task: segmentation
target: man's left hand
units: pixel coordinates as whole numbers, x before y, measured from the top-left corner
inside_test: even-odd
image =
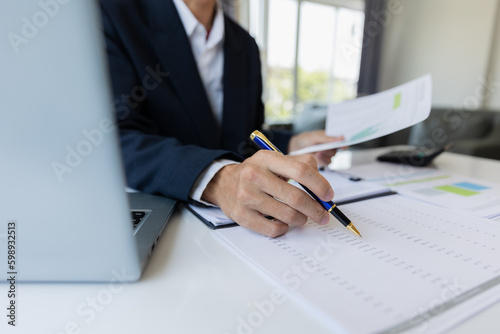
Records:
[[[292,152],[310,146],[319,144],[323,144],[331,142],[340,141],[344,139],[342,136],[335,137],[331,137],[326,135],[324,130],[315,130],[301,133],[292,137],[289,143],[288,152]],[[313,153],[313,154],[316,159],[319,166],[326,166],[330,164],[332,157],[336,154],[337,150],[336,149],[327,150]]]

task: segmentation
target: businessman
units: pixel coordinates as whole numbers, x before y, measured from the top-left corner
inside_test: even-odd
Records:
[[[226,16],[214,0],[101,0],[101,5],[114,97],[124,161],[129,186],[145,192],[160,194],[188,202],[192,201],[219,206],[232,219],[241,225],[272,237],[286,233],[289,227],[303,225],[309,217],[319,224],[326,224],[330,217],[321,206],[304,192],[287,183],[287,179],[293,179],[307,186],[323,200],[332,200],[334,193],[328,182],[318,172],[316,165],[328,163],[334,151],[302,156],[281,156],[273,152],[258,152],[249,158],[245,142],[251,132],[260,128],[264,122],[264,110],[261,98],[262,92],[261,66],[258,48],[254,40],[247,32]],[[324,136],[324,131],[314,131],[292,136],[282,133],[270,133],[273,142],[285,152],[293,151],[306,146],[333,141],[338,138]],[[271,221],[266,216],[275,217]]]

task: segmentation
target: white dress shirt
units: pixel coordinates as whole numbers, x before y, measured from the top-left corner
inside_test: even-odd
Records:
[[[194,57],[213,112],[219,124],[222,125],[223,99],[223,77],[224,55],[223,49],[224,43],[224,17],[222,9],[216,6],[216,12],[211,31],[208,33],[204,26],[198,21],[183,0],[173,0],[185,29],[190,42]]]
[[[207,32],[205,28],[195,17],[183,0],[173,0],[190,42],[193,54],[211,107],[215,117],[219,124],[222,125],[223,110],[223,78],[224,54],[223,50],[224,42],[224,18],[223,11],[217,3],[215,16],[211,31]],[[225,159],[220,159],[215,161],[206,168],[198,178],[190,192],[190,197],[194,200],[209,205],[213,204],[205,202],[201,199],[203,192],[210,181],[219,170],[225,166],[231,164],[236,164],[237,162]]]

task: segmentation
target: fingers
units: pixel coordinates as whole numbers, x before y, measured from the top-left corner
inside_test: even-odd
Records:
[[[259,175],[254,175],[249,181],[261,189],[265,193],[282,201],[284,203],[279,203],[273,199],[269,200],[263,199],[263,203],[256,200],[252,205],[261,212],[271,215],[291,225],[304,225],[308,216],[316,222],[322,224],[326,224],[329,220],[329,216],[322,206],[313,199],[304,191],[280,179],[273,174],[273,169],[269,168],[270,173],[263,173]],[[327,180],[318,173],[315,160],[311,155],[307,155],[292,157],[288,157],[278,156],[274,154],[262,154],[269,166],[274,166],[274,163],[281,163],[281,158],[285,158],[287,164],[280,164],[281,168],[279,173],[298,182],[303,184],[314,192],[321,198],[329,202],[333,197],[333,190]],[[289,174],[283,171],[287,165],[293,166]],[[274,158],[279,158],[275,162]]]
[[[314,220],[319,222],[323,219],[324,209],[315,210],[315,208],[307,208],[304,213],[298,210],[289,203],[297,204],[301,206],[307,206],[309,196],[302,191],[280,179],[270,172],[265,176],[265,172],[249,180],[260,191],[255,191],[249,186],[238,190],[236,197],[236,201],[243,206],[259,212],[265,216],[271,216],[284,223],[294,226],[303,226],[307,221],[308,215]],[[285,198],[286,197],[292,197],[292,200]]]
[[[292,137],[288,145],[288,151],[291,152],[299,150],[302,148],[313,145],[324,144],[337,141],[344,140],[344,137],[341,136],[337,137],[331,137],[326,135],[325,130],[314,130],[316,131],[311,131],[300,133]]]
[[[303,190],[291,185],[288,186],[292,187],[285,192],[281,194],[282,196],[281,200],[290,208],[296,211],[302,215],[309,217],[314,221],[319,224],[323,225],[328,223],[330,217],[328,212],[317,202],[313,199]],[[282,219],[291,218],[283,215],[277,217]],[[306,223],[307,219],[298,222],[302,225]]]
[[[305,132],[301,133],[292,137],[289,144],[289,152],[296,151],[305,147],[339,141],[345,140],[343,136],[327,136],[324,130],[317,130],[313,131]],[[331,153],[330,158],[335,154],[332,150],[328,150],[329,153],[321,154],[315,154],[315,157],[318,158],[318,162],[321,166],[330,161],[327,161],[328,157],[327,155]]]
[[[307,164],[312,167],[315,172],[317,172],[318,171],[317,166],[316,160],[315,160],[313,155],[309,154],[302,154],[304,155],[289,156],[289,158],[299,161],[303,162],[303,163]]]
[[[297,226],[304,225],[307,221],[307,217],[309,217],[318,223],[322,223],[326,221],[328,214],[321,205],[311,198],[308,194],[278,177],[268,170],[249,167],[246,171],[242,173],[242,182],[245,186],[240,188],[237,193],[236,199],[238,203],[244,206],[260,212],[265,215],[273,216],[277,219],[290,225]],[[259,190],[255,192],[253,187]]]
[[[262,234],[272,238],[280,236],[286,233],[289,229],[289,225],[275,219],[269,219],[265,218],[262,214],[257,211],[253,210],[248,210],[241,215],[238,221],[238,225],[245,227]]]
[[[310,135],[309,140],[314,143],[310,145],[322,144],[332,142],[340,141],[344,139],[343,136],[327,136],[324,130],[315,130],[317,131],[313,131],[309,132]]]
[[[316,152],[313,154],[317,161],[319,166],[326,166],[330,164],[331,162],[332,157],[335,156],[335,155],[337,151],[336,149],[332,149],[330,150]]]
[[[326,224],[329,220],[329,214],[321,205],[314,200],[304,191],[284,181],[275,178],[261,185],[262,189],[265,193],[269,194],[269,198],[260,203],[257,203],[255,207],[258,211],[271,216],[281,221],[293,226],[301,226],[306,223],[308,217],[319,224]]]
[[[307,222],[308,217],[320,224],[327,224],[330,218],[327,211],[304,191],[288,183],[287,179],[292,179],[303,184],[325,201],[333,199],[333,190],[327,181],[318,172],[315,158],[311,155],[288,157],[275,152],[267,151],[259,151],[252,157],[246,160],[241,165],[229,165],[224,167],[214,176],[205,189],[202,198],[219,206],[227,216],[241,225],[268,236],[275,237],[283,234],[288,231],[289,226],[301,226]],[[274,217],[274,220],[265,219],[265,215]]]
[[[318,173],[316,159],[311,155],[289,156],[283,156],[274,152],[266,151],[259,151],[254,156],[262,166],[268,169],[273,173],[284,177],[288,179],[292,179],[297,182],[303,184],[316,194],[318,197],[324,201],[329,201],[333,199],[333,190],[327,180]]]

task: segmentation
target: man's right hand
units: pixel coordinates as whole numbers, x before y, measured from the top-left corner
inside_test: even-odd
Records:
[[[300,226],[306,223],[308,217],[319,224],[323,225],[328,223],[330,215],[323,207],[302,190],[288,183],[287,179],[292,179],[306,186],[325,202],[333,199],[334,192],[327,180],[318,173],[316,160],[312,155],[284,156],[276,152],[261,150],[241,164],[225,166],[214,176],[205,189],[202,198],[207,201],[219,206],[228,217],[243,226],[270,237],[276,237],[287,232],[290,226]],[[267,219],[266,216],[273,216],[273,220]]]

